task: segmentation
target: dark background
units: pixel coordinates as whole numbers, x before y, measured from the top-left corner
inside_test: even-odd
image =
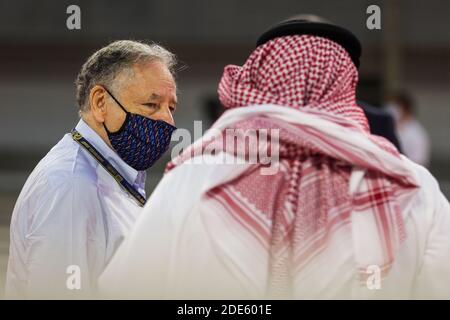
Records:
[[[176,116],[177,127],[192,129],[194,120],[203,120],[203,130],[212,122],[211,110],[216,94],[216,88],[224,66],[231,63],[242,64],[254,47],[257,36],[272,24],[298,13],[315,13],[352,30],[360,39],[363,45],[358,96],[376,105],[382,105],[384,94],[392,89],[401,88],[410,91],[417,102],[419,119],[428,130],[432,143],[432,161],[430,169],[439,181],[446,195],[450,196],[450,139],[448,123],[450,116],[450,0],[395,0],[387,1],[343,0],[279,0],[275,1],[247,0],[206,1],[196,0],[183,1],[167,0],[156,1],[140,0],[129,1],[1,0],[0,6],[0,287],[2,286],[8,251],[8,227],[14,204],[26,178],[42,156],[78,121],[73,82],[83,62],[91,53],[115,39],[136,39],[157,41],[175,52],[186,68],[178,74],[179,106]],[[374,3],[381,7],[382,30],[368,30],[366,26],[366,7]],[[75,3],[81,7],[81,30],[68,30],[66,26],[66,7]],[[167,157],[150,170],[147,192],[150,192],[161,176]]]

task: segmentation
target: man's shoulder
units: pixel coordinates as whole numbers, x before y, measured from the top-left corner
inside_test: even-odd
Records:
[[[83,185],[93,187],[97,187],[97,177],[96,168],[86,156],[78,145],[67,135],[52,148],[36,166],[28,178],[21,192],[27,194],[31,193],[37,196],[43,193],[50,194],[59,188],[68,187],[76,185]]]
[[[418,182],[418,191],[417,193],[418,205],[424,209],[422,210],[416,210],[422,214],[426,211],[433,213],[437,208],[441,206],[441,201],[448,201],[441,190],[438,182],[435,177],[431,174],[427,168],[412,161],[403,156],[410,166],[415,174]]]
[[[432,189],[434,191],[439,190],[439,185],[435,177],[431,174],[427,168],[421,165],[416,163],[409,159],[405,156],[402,156],[408,163],[413,170],[414,174],[415,173],[420,184],[422,183],[427,185],[428,189]]]
[[[20,194],[13,212],[11,223],[12,228],[20,226],[27,226],[27,232],[31,232],[45,221],[49,222],[59,220],[62,214],[68,215],[73,213],[75,209],[79,218],[88,214],[87,210],[77,210],[98,202],[98,186],[96,178],[92,172],[96,173],[92,168],[80,154],[80,150],[75,146],[67,145],[63,138],[39,163],[28,178]]]

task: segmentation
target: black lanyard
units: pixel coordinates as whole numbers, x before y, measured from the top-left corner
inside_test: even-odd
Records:
[[[132,196],[136,199],[140,206],[144,206],[146,202],[146,199],[125,179],[111,164],[107,159],[102,156],[100,152],[99,152],[74,128],[71,133],[73,140],[79,144],[105,169],[117,182],[120,186]]]

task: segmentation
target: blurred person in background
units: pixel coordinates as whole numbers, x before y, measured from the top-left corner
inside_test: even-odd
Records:
[[[386,108],[393,116],[395,120],[397,133],[402,151],[408,158],[417,163],[424,166],[428,166],[430,158],[430,144],[428,135],[425,129],[415,116],[415,107],[414,102],[411,96],[404,92],[395,92],[388,96],[386,103]]]
[[[370,130],[372,134],[384,137],[388,140],[401,152],[402,150],[397,136],[395,122],[393,117],[390,112],[387,111],[382,108],[376,107],[364,101],[359,100],[358,104],[363,110],[367,118],[369,124]]]
[[[127,237],[100,278],[100,291],[107,296],[155,298],[349,298],[406,298],[429,297],[450,298],[450,208],[436,181],[426,169],[402,156],[392,144],[385,139],[370,133],[367,119],[355,98],[361,48],[358,39],[349,31],[334,25],[300,20],[291,20],[277,25],[266,32],[258,39],[257,46],[243,66],[230,65],[225,68],[218,90],[220,101],[227,110],[213,126],[212,131],[225,133],[230,130],[255,130],[262,135],[264,130],[276,129],[279,134],[279,170],[268,174],[262,174],[266,164],[242,162],[253,149],[246,147],[246,136],[238,136],[237,146],[244,144],[245,154],[237,153],[232,145],[215,144],[211,130],[172,161],[131,234]],[[257,150],[265,154],[271,142]],[[236,161],[222,161],[223,153]],[[216,153],[206,152],[212,145]],[[206,153],[199,163],[194,161]]]
[[[10,228],[10,253],[7,274],[6,295],[10,298],[53,298],[88,297],[95,292],[97,278],[141,212],[145,201],[145,185],[146,171],[167,150],[174,127],[173,113],[176,107],[176,85],[172,74],[175,58],[173,54],[159,45],[123,40],[114,42],[94,53],[83,65],[76,81],[76,96],[81,118],[71,134],[66,134],[39,163],[28,178],[15,205]]]

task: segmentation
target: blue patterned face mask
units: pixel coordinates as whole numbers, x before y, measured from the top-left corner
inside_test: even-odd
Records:
[[[128,112],[112,94],[106,89],[108,93],[126,114],[126,118],[120,129],[115,132],[110,132],[103,123],[112,146],[119,156],[130,166],[139,171],[145,170],[151,167],[168,149],[171,139],[172,133],[177,128],[169,124],[164,121],[151,119],[146,117]]]

